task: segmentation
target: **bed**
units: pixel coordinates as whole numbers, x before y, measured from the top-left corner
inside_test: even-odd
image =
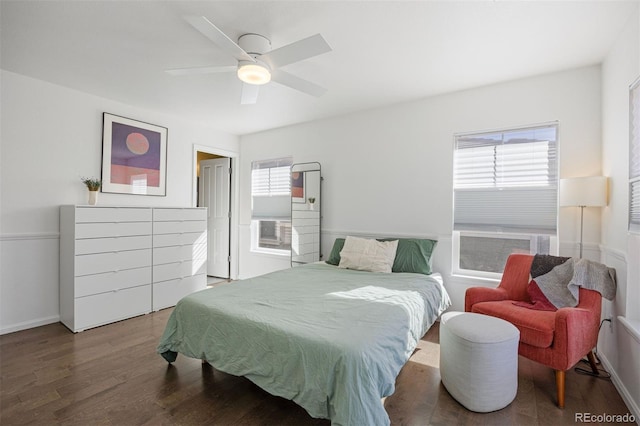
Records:
[[[178,354],[205,360],[220,371],[247,378],[271,394],[292,400],[302,407],[313,417],[330,419],[333,425],[369,425],[390,424],[381,399],[394,393],[395,379],[422,337],[437,318],[449,306],[450,301],[439,275],[407,272],[382,273],[348,269],[322,262],[318,262],[218,286],[192,294],[179,301],[169,319],[157,350],[168,362],[174,362]]]

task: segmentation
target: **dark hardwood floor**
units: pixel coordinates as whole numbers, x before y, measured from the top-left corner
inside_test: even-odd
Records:
[[[171,309],[162,311],[75,334],[71,333],[60,323],[0,336],[0,425],[263,425],[329,425],[329,421],[312,418],[294,403],[268,394],[247,380],[222,373],[196,360],[180,356],[170,367],[155,351]],[[393,425],[548,425],[575,424],[575,413],[608,414],[626,414],[628,410],[611,382],[578,374],[573,371],[567,373],[566,409],[556,408],[554,374],[550,369],[520,357],[518,394],[514,402],[503,410],[486,414],[471,413],[453,400],[441,384],[439,372],[439,330],[437,322],[421,341],[417,350],[399,374],[395,393],[386,399],[385,404]]]

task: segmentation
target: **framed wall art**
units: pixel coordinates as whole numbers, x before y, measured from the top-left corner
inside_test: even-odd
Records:
[[[297,203],[305,203],[305,173],[302,171],[291,171],[291,194],[292,202]]]
[[[166,196],[167,128],[103,112],[102,188],[101,192],[145,195]]]

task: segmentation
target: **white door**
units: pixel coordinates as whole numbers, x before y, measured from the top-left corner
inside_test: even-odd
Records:
[[[218,158],[216,159],[199,161],[200,171],[199,206],[208,208],[208,252],[207,275],[223,278],[230,278],[229,256],[230,252],[229,248],[230,242],[230,158]]]

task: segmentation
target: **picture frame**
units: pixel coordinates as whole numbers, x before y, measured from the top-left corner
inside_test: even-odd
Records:
[[[291,171],[291,198],[293,203],[306,203],[305,190],[305,171]]]
[[[168,129],[164,127],[104,112],[103,117],[102,178],[102,192],[111,193],[160,196],[166,196],[166,181],[167,143]]]

